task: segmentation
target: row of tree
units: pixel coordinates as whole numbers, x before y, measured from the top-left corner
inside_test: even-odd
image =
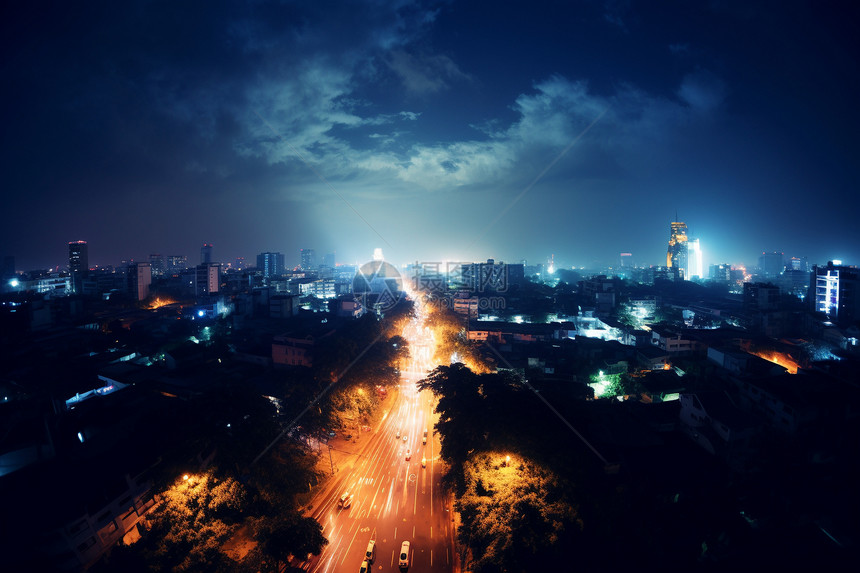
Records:
[[[317,521],[303,516],[300,510],[311,488],[323,478],[317,467],[317,454],[303,441],[286,437],[313,436],[345,424],[344,417],[371,416],[377,399],[373,386],[397,384],[399,364],[408,356],[408,344],[398,336],[403,321],[412,316],[411,302],[403,300],[381,320],[372,313],[347,324],[315,345],[312,367],[284,371],[263,370],[258,373],[280,407],[245,378],[218,375],[200,396],[188,402],[180,402],[158,422],[159,428],[168,428],[173,438],[167,441],[161,463],[152,470],[159,505],[145,517],[145,533],[136,544],[116,547],[98,568],[105,571],[277,571],[293,556],[301,558],[319,553],[327,542]],[[210,347],[220,360],[206,362],[222,371],[231,358],[222,339]],[[202,472],[190,471],[203,457],[213,459]]]

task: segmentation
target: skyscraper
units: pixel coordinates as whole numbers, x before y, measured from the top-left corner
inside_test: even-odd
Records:
[[[71,273],[85,273],[88,268],[88,246],[86,241],[78,240],[80,241],[69,242],[69,269]]]
[[[172,275],[178,276],[180,272],[184,270],[188,267],[187,262],[187,256],[181,255],[171,255],[167,257],[167,272]]]
[[[857,267],[841,265],[839,261],[831,261],[825,266],[813,265],[812,282],[809,295],[814,294],[813,304],[815,311],[823,313],[832,321],[842,324],[849,324],[860,319],[860,271]]]
[[[204,243],[201,248],[201,264],[207,264],[212,263],[212,255],[213,245],[208,243]]]
[[[670,227],[670,237],[668,245],[667,258],[667,267],[672,268],[677,268],[679,273],[679,278],[686,278],[685,273],[687,268],[688,248],[687,227],[685,223],[681,222],[671,222]]]
[[[78,241],[69,242],[69,269],[71,277],[71,284],[73,293],[81,293],[83,278],[87,275],[88,269],[88,246],[86,241],[80,240]]]
[[[196,296],[203,296],[218,293],[220,286],[220,276],[221,266],[216,263],[200,264],[196,268],[196,273],[195,292]]]
[[[285,258],[284,254],[277,252],[265,252],[257,255],[257,270],[261,272],[265,278],[282,275],[284,272],[285,262]]]
[[[777,278],[785,270],[784,253],[780,252],[771,252],[769,253],[763,252],[759,259],[759,266],[761,274],[765,278]]]
[[[166,268],[164,255],[159,254],[150,254],[149,259],[150,264],[153,276],[164,276]]]
[[[687,249],[688,253],[688,263],[684,278],[688,280],[694,278],[703,279],[703,268],[702,255],[699,238],[689,240]]]
[[[315,250],[306,248],[300,250],[301,259],[301,263],[300,265],[303,270],[311,270],[315,268],[316,263]]]
[[[325,255],[324,254],[323,261],[322,265],[330,268],[334,268],[336,264],[336,259],[335,254],[336,253],[332,252]]]
[[[140,301],[146,299],[149,295],[150,287],[152,280],[152,271],[150,263],[139,262],[129,265],[127,276],[127,281],[129,293],[133,300]]]

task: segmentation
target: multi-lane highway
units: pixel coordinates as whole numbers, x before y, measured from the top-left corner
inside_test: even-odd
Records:
[[[390,409],[382,418],[353,459],[315,497],[311,515],[318,520],[329,543],[320,555],[301,564],[302,568],[312,572],[357,572],[362,564],[369,541],[374,540],[377,548],[371,571],[397,571],[402,541],[410,541],[409,570],[446,572],[455,570],[453,525],[451,502],[441,489],[442,464],[439,460],[439,441],[434,432],[433,396],[428,392],[417,393],[416,384],[432,366],[432,333],[424,327],[421,313],[405,327],[403,334],[410,344],[410,365],[402,373],[400,389]],[[350,507],[341,508],[338,500],[346,493],[352,496]]]

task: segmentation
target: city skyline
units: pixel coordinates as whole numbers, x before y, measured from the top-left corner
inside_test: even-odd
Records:
[[[857,46],[846,17],[834,7],[791,4],[772,9],[758,3],[640,6],[611,2],[498,6],[486,3],[418,2],[393,5],[339,3],[327,6],[210,3],[205,6],[105,5],[6,8],[4,23],[4,108],[10,110],[3,141],[6,219],[0,233],[0,256],[14,256],[19,271],[66,265],[69,241],[87,240],[90,264],[113,265],[124,259],[147,260],[150,254],[185,255],[193,263],[203,242],[214,244],[213,260],[230,261],[268,251],[286,253],[288,267],[296,265],[302,248],[338,253],[338,262],[366,262],[377,247],[396,263],[425,260],[546,262],[553,253],[558,267],[619,263],[620,252],[632,252],[636,264],[661,264],[666,252],[666,229],[672,220],[684,221],[701,246],[705,264],[755,264],[760,253],[777,251],[815,263],[860,261],[860,230],[856,220],[858,97]]]

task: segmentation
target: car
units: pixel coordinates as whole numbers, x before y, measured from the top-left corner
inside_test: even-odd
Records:
[[[402,544],[399,557],[399,568],[402,569],[408,568],[409,564],[410,541],[403,541]]]
[[[408,461],[411,459],[411,450],[407,448],[406,453],[405,460]]]
[[[407,440],[407,436],[405,435],[403,435],[403,441],[406,442]]]
[[[375,540],[370,540],[367,547],[365,557],[366,562],[372,564],[375,559]]]
[[[427,439],[426,435],[422,437],[422,445],[426,445],[427,441]]]
[[[338,499],[338,507],[345,509],[350,507],[353,499],[354,495],[349,493],[350,492],[346,492]]]
[[[426,457],[422,457],[421,464],[422,468],[426,468]]]
[[[361,565],[359,573],[368,573],[370,570],[370,566],[367,560],[364,560]]]
[[[396,433],[396,439],[400,439],[401,435],[401,433],[399,429],[398,429]]]

